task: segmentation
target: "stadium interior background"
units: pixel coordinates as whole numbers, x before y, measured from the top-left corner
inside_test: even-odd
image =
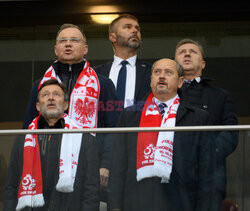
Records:
[[[206,67],[203,74],[214,79],[213,83],[227,90],[231,94],[239,120],[240,125],[250,125],[250,99],[249,95],[250,87],[250,7],[248,2],[228,1],[221,5],[216,5],[211,2],[202,2],[195,5],[182,0],[176,1],[162,1],[156,0],[151,2],[126,0],[122,1],[108,0],[38,1],[10,1],[0,1],[0,85],[1,99],[0,108],[1,112],[0,119],[0,129],[20,129],[26,108],[32,83],[39,78],[55,59],[54,48],[56,33],[62,23],[72,23],[82,27],[86,35],[89,52],[85,58],[90,61],[91,67],[113,59],[113,50],[108,38],[108,25],[95,22],[92,15],[111,15],[127,13],[133,14],[139,19],[142,33],[142,44],[138,55],[141,59],[151,62],[164,57],[173,58],[176,44],[180,40],[184,38],[191,38],[200,42],[205,50]],[[240,210],[250,210],[250,163],[249,159],[250,141],[250,132],[241,132],[238,149],[228,158],[228,193],[227,197],[240,205]],[[0,149],[0,204],[2,201],[2,190],[12,144],[14,136],[1,136]]]

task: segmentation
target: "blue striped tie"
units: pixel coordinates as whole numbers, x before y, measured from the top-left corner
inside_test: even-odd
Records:
[[[164,103],[160,103],[159,106],[158,104],[159,110],[161,114],[162,118],[163,118],[165,112],[165,108],[168,106]]]

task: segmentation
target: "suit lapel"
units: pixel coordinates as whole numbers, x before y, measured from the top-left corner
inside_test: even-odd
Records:
[[[111,70],[112,62],[110,62],[106,64],[102,67],[104,68],[101,68],[101,72],[102,70],[101,74],[109,78],[110,70]]]
[[[181,102],[177,111],[176,122],[176,127],[179,123],[179,122],[185,114],[187,111],[185,107],[184,107],[182,103]]]
[[[146,69],[146,64],[144,64],[138,60],[136,60],[136,78],[135,93],[135,99],[137,99],[139,94],[139,92],[143,83],[145,83],[145,77],[147,74],[145,72],[147,68]]]

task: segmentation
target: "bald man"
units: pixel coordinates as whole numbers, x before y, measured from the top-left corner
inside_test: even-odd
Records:
[[[209,211],[211,203],[214,161],[214,146],[207,133],[201,132],[179,132],[168,131],[164,132],[148,132],[130,133],[119,135],[114,140],[111,170],[109,185],[110,192],[109,197],[109,204],[112,211],[136,211],[140,210],[147,211],[157,210],[172,211]],[[187,104],[182,100],[181,95],[178,91],[182,85],[184,80],[182,67],[172,59],[162,59],[155,62],[152,67],[151,82],[151,92],[147,97],[144,102],[125,109],[121,115],[118,125],[120,127],[166,127],[183,126],[206,125],[208,121],[208,113],[200,109]]]

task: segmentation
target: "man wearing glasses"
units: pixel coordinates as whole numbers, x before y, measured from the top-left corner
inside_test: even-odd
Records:
[[[63,24],[57,33],[56,40],[56,44],[54,48],[57,59],[49,68],[45,73],[44,76],[35,82],[32,88],[29,101],[28,106],[24,120],[23,128],[27,128],[34,118],[38,115],[38,111],[36,109],[36,100],[39,87],[46,81],[54,78],[63,83],[67,86],[69,103],[69,108],[67,112],[70,117],[75,120],[80,127],[84,128],[107,127],[111,127],[115,126],[117,118],[117,113],[115,108],[115,104],[111,105],[109,104],[116,101],[115,89],[111,80],[95,73],[95,71],[89,66],[89,62],[84,57],[88,52],[88,46],[86,43],[86,36],[78,26],[71,24]],[[101,185],[104,186],[108,183],[110,153],[112,144],[106,134],[105,136],[97,134],[97,139],[100,144],[101,154],[100,173]],[[97,106],[102,105],[100,109]],[[107,110],[106,106],[109,106]]]

